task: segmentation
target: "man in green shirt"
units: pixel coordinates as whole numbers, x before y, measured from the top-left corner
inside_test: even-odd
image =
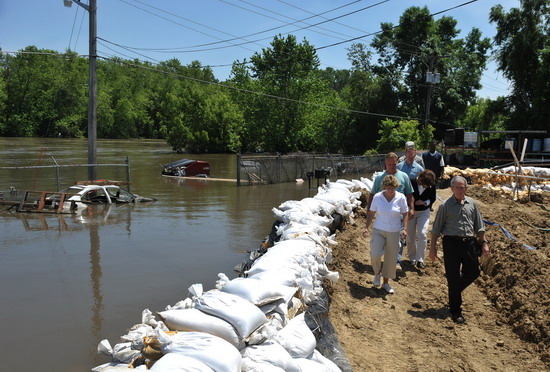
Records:
[[[439,207],[432,227],[429,256],[432,261],[436,259],[437,253],[437,238],[443,234],[443,241],[444,263],[448,286],[449,308],[453,321],[460,324],[465,322],[462,312],[462,291],[475,281],[480,274],[478,254],[476,250],[476,241],[475,234],[482,245],[482,255],[489,255],[489,246],[484,237],[485,230],[482,217],[475,200],[465,195],[467,187],[467,180],[461,176],[455,176],[451,181],[452,196],[444,202]]]

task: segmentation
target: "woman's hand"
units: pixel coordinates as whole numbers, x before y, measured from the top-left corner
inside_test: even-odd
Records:
[[[363,237],[366,237],[364,238],[368,237],[369,233],[369,229],[367,226],[363,232]]]
[[[422,200],[416,200],[414,204],[417,205],[425,205],[425,202]]]

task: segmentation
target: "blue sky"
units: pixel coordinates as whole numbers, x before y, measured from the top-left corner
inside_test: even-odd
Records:
[[[464,0],[280,0],[97,0],[98,55],[105,57],[118,56],[124,58],[147,60],[155,63],[178,57],[183,65],[198,59],[202,64],[211,66],[217,78],[223,81],[229,77],[232,62],[246,59],[270,45],[274,35],[292,33],[300,40],[306,38],[318,51],[322,68],[350,69],[347,52],[352,43],[344,41],[378,31],[382,22],[398,23],[399,17],[409,6],[427,6],[432,14],[468,2]],[[0,47],[5,52],[15,52],[30,45],[62,52],[69,48],[83,55],[88,54],[88,13],[76,4],[69,8],[64,7],[63,0],[0,0]],[[519,6],[519,0],[479,0],[441,14],[456,18],[462,38],[474,27],[479,28],[484,36],[492,38],[496,28],[487,21],[491,7],[501,3],[506,10]],[[505,78],[497,72],[495,62],[490,62],[482,78],[483,89],[478,92],[478,96],[494,98],[508,93],[509,85]],[[368,44],[373,40],[370,36],[356,41]],[[161,53],[150,49],[164,49]]]

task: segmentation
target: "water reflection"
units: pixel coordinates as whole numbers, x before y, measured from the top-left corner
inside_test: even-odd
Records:
[[[97,205],[92,205],[80,210],[76,213],[70,214],[48,213],[30,213],[20,212],[22,213],[11,212],[12,216],[21,221],[25,231],[56,230],[60,232],[73,231],[78,231],[83,229],[85,225],[116,224],[124,223],[129,235],[131,232],[131,212],[136,207],[132,204],[117,205],[115,204],[101,204]]]
[[[103,310],[103,298],[101,292],[101,280],[102,274],[101,265],[100,246],[99,225],[95,224],[89,225],[90,249],[90,278],[93,301],[92,312],[91,332],[95,338],[100,338],[102,334],[103,316],[102,312]]]

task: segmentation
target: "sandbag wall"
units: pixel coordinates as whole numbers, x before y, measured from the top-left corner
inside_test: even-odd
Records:
[[[344,221],[353,223],[354,211],[360,204],[362,192],[371,190],[372,181],[362,178],[361,180],[328,182],[319,188],[316,196],[298,201],[288,201],[273,209],[275,220],[274,231],[261,249],[250,253],[249,259],[235,268],[242,275],[231,280],[225,274],[219,273],[215,288],[205,291],[200,283],[190,286],[188,297],[155,314],[146,308],[142,313],[142,323],[133,326],[113,348],[107,339],[100,342],[98,352],[109,357],[110,361],[92,369],[93,372],[112,372],[133,369],[156,371],[226,371],[230,372],[249,371],[352,371],[326,315],[328,311],[328,299],[323,287],[323,280],[337,281],[339,277],[338,272],[331,272],[326,266],[331,260],[331,246],[336,244],[334,230]]]
[[[442,179],[449,179],[455,176],[459,175],[470,179],[472,184],[487,187],[502,193],[511,193],[516,185],[516,168],[512,166],[506,167],[498,170],[488,169],[477,169],[467,168],[463,170],[456,167],[446,166]],[[527,166],[521,168],[521,175],[536,178],[525,178],[519,177],[517,180],[520,193],[527,193],[529,188],[532,191],[550,191],[550,168],[538,167],[531,167]]]

